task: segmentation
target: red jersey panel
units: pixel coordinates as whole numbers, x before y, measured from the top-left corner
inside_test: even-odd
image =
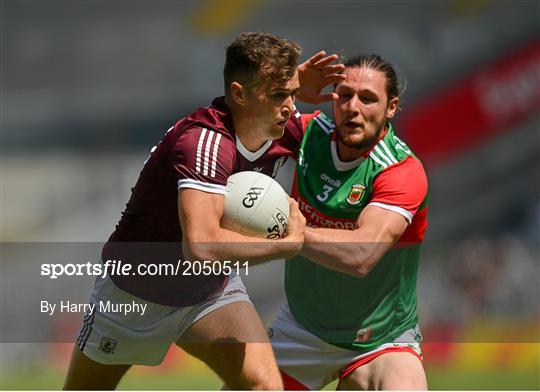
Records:
[[[178,189],[191,188],[213,193],[225,193],[227,180],[232,173],[256,170],[274,178],[288,157],[295,159],[303,133],[300,114],[296,112],[287,123],[284,134],[280,139],[268,141],[257,152],[250,152],[241,144],[235,133],[231,114],[222,97],[214,99],[210,107],[201,108],[179,121],[167,132],[162,140],[152,151],[142,170],[119,222],[103,250],[103,260],[122,259],[133,264],[164,263],[175,263],[184,259],[181,250],[182,235],[177,206]],[[181,307],[202,302],[222,287],[226,279],[225,275],[195,276],[184,276],[180,274],[169,276],[111,276],[116,285],[122,289],[143,299],[165,305]],[[156,243],[164,243],[160,247]]]
[[[423,240],[425,231],[427,227],[427,208],[418,211],[424,200],[427,193],[428,185],[427,178],[423,167],[419,160],[412,157],[408,157],[397,164],[391,166],[379,174],[375,179],[373,183],[373,191],[372,198],[369,204],[381,204],[392,207],[396,207],[402,211],[397,211],[406,217],[410,224],[401,237],[398,242],[401,243],[417,243]]]

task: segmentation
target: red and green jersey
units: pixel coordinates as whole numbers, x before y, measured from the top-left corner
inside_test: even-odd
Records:
[[[373,148],[357,161],[343,163],[338,156],[333,122],[322,113],[302,118],[306,130],[300,149],[292,194],[310,226],[354,230],[359,215],[367,205],[374,205],[403,215],[409,225],[397,244],[382,258],[368,275],[361,278],[338,272],[317,264],[301,256],[297,256],[286,263],[285,284],[288,303],[294,317],[307,330],[326,342],[362,352],[371,350],[394,339],[418,323],[416,285],[420,245],[427,225],[427,180],[422,165],[404,142],[395,135],[393,127],[389,125]]]

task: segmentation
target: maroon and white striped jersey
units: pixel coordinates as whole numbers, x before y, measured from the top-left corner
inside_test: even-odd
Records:
[[[179,121],[169,129],[160,143],[154,147],[142,170],[119,222],[104,248],[103,259],[117,259],[128,254],[142,254],[141,250],[127,252],[121,251],[120,243],[132,248],[134,243],[176,243],[173,259],[183,259],[180,247],[182,236],[177,207],[178,189],[191,188],[211,193],[225,194],[227,179],[234,172],[255,170],[274,177],[288,157],[295,158],[303,133],[303,129],[299,113],[295,113],[287,123],[284,134],[280,139],[267,141],[257,152],[250,152],[241,143],[235,133],[231,114],[224,102],[224,97],[214,99],[210,107],[201,108]],[[180,274],[175,276],[150,277],[146,276],[127,277],[111,276],[114,282],[122,289],[146,300],[172,306],[188,306],[204,301],[225,283],[225,276],[184,276]],[[139,260],[138,263],[161,263],[161,255],[154,260],[151,253],[146,260]],[[171,255],[170,246],[163,246],[168,249],[165,253]]]

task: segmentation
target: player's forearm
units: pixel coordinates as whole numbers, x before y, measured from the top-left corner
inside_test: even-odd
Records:
[[[337,271],[359,277],[366,276],[389,248],[388,244],[372,242],[359,242],[359,236],[357,231],[319,228],[306,228],[304,245],[300,254],[316,263]]]
[[[273,240],[255,237],[246,236],[236,232],[221,228],[205,232],[204,238],[199,236],[196,238],[188,235],[184,252],[190,253],[190,256],[198,260],[247,260],[252,264],[258,264],[270,260],[282,258],[290,258],[299,252],[302,246],[301,242],[289,237]]]

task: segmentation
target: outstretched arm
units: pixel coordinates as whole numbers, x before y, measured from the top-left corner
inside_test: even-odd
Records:
[[[366,276],[402,236],[426,197],[427,191],[427,180],[423,167],[419,161],[411,157],[381,173],[374,181],[372,197],[369,204],[363,209],[357,220],[356,230],[345,230],[321,228],[306,228],[305,243],[301,254],[315,262],[337,271],[361,277]]]
[[[366,276],[383,256],[389,251],[407,228],[407,222],[404,216],[392,211],[368,205],[359,216],[357,223],[358,228],[354,230],[345,230],[321,228],[306,228],[304,246],[301,252],[302,255],[317,263],[340,272],[360,277]]]

